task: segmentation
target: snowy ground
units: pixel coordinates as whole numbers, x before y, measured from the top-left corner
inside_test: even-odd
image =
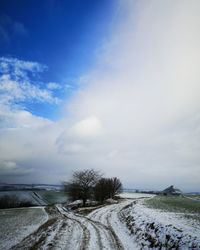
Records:
[[[1,244],[0,249],[7,249],[15,243],[13,250],[23,249],[69,249],[77,250],[81,249],[94,250],[99,250],[103,249],[112,250],[127,250],[148,249],[151,247],[154,249],[176,249],[178,243],[180,249],[200,249],[199,246],[199,224],[194,224],[177,213],[164,212],[159,210],[146,207],[143,203],[152,197],[152,195],[127,193],[122,195],[124,198],[117,204],[102,206],[90,212],[87,216],[74,212],[70,211],[61,205],[46,207],[45,211],[48,213],[48,221],[44,214],[44,210],[42,217],[38,215],[38,221],[40,217],[40,223],[36,224],[37,220],[25,217],[22,219],[27,220],[26,226],[21,225],[20,218],[13,227],[12,219],[8,221],[3,220],[4,228],[8,225],[10,226],[0,239]],[[23,228],[28,228],[27,223],[30,227],[24,235],[24,239],[12,240],[12,244],[9,243],[11,234],[16,238],[16,232],[23,232]],[[33,223],[35,223],[35,229],[33,230]]]
[[[48,217],[46,213],[43,208],[36,207],[38,208],[24,208],[8,209],[4,209],[0,210],[0,249],[6,250],[11,248],[14,244],[15,245],[20,242],[23,238],[27,236],[33,232],[42,224],[46,221],[47,221]]]
[[[125,193],[121,193],[120,196],[121,198],[134,199],[149,198],[156,196],[152,194],[143,193],[139,193],[127,192],[123,192]]]
[[[34,205],[39,206],[37,205],[42,206],[47,205],[47,203],[40,195],[38,191],[29,191],[26,190],[22,191],[1,191],[0,193],[0,197],[7,196],[11,197],[11,198],[15,199],[15,197],[19,200],[24,201],[28,201],[32,203]]]
[[[18,190],[16,191],[0,191],[0,198],[4,196],[16,197],[20,200],[30,201],[33,205],[40,206],[44,206],[48,204],[63,203],[67,201],[67,195],[64,191],[60,190],[32,190],[34,191],[28,190]]]
[[[157,249],[200,249],[200,224],[199,220],[195,220],[187,218],[185,213],[178,213],[168,212],[157,209],[153,209],[149,208],[144,204],[144,200],[140,200],[136,203],[132,204],[122,211],[121,215],[121,219],[127,226],[130,232],[141,247],[141,248],[146,249],[152,248]]]
[[[85,216],[71,212],[62,206],[58,205],[48,211],[49,215],[49,220],[45,223],[37,230],[31,234],[14,247],[11,249],[56,249],[71,249],[75,250],[82,249],[94,250],[107,249],[107,250],[114,249],[118,250],[127,249],[137,249],[136,245],[126,232],[126,228],[118,219],[118,212],[131,202],[126,200],[119,204],[110,205],[97,209],[94,214],[92,214]]]

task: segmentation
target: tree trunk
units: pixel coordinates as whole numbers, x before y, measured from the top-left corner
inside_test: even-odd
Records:
[[[86,205],[86,199],[85,198],[81,199],[83,200],[83,207],[87,206]]]

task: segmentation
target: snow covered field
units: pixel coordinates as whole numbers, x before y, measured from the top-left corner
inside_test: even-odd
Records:
[[[8,249],[14,245],[11,250],[26,249],[70,249],[77,250],[81,249],[94,250],[100,250],[104,249],[111,250],[116,250],[159,249],[200,249],[200,220],[194,220],[195,217],[185,217],[185,213],[181,212],[170,212],[155,208],[151,208],[147,206],[149,201],[157,202],[157,196],[147,194],[135,193],[125,193],[120,196],[127,198],[121,199],[118,203],[99,207],[91,212],[86,211],[87,216],[69,210],[62,205],[46,207],[45,211],[41,208],[11,209],[1,211],[0,222],[0,249]]]
[[[18,191],[1,191],[0,193],[0,197],[7,196],[11,197],[11,198],[15,199],[15,197],[20,200],[22,201],[22,200],[31,202],[34,205],[38,206],[43,206],[47,204],[42,198],[39,194],[39,192],[23,190],[23,191],[16,190]]]
[[[121,199],[122,198],[133,199],[148,198],[154,197],[156,195],[144,193],[138,193],[128,192],[124,192],[120,194]]]
[[[8,209],[4,209],[0,210],[0,249],[6,250],[20,242],[22,239],[30,234],[35,230],[49,218],[43,208],[36,207],[38,208],[24,208]]]
[[[67,201],[67,195],[64,191],[60,190],[32,190],[34,191],[28,190],[17,190],[15,191],[0,191],[0,198],[4,196],[15,197],[20,200],[30,201],[33,205],[40,206],[44,206],[48,204],[63,203]]]
[[[160,249],[160,247],[170,249],[200,249],[200,221],[196,219],[194,214],[188,214],[185,212],[168,212],[160,209],[150,208],[146,206],[144,200],[140,200],[135,203],[133,203],[124,210],[120,214],[122,220],[127,226],[130,232],[141,247],[142,248],[149,248]]]

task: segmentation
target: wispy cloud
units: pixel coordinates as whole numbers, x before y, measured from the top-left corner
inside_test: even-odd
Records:
[[[40,82],[37,77],[39,73],[47,69],[47,67],[43,65],[36,62],[25,61],[19,60],[15,58],[8,58],[2,57],[0,60],[0,93],[1,99],[0,103],[6,105],[13,105],[22,103],[22,102],[34,100],[38,102],[46,102],[58,104],[59,100],[58,98],[53,96],[53,92],[47,88],[45,83]]]
[[[47,88],[50,90],[52,90],[61,89],[61,85],[55,82],[50,82],[47,84]]]
[[[29,75],[29,73],[35,76],[39,73],[40,73],[48,69],[47,66],[44,65],[36,62],[20,60],[16,58],[12,58],[2,57],[0,59],[0,73],[3,74],[9,74],[15,80],[20,78],[25,79],[29,79],[28,73]]]

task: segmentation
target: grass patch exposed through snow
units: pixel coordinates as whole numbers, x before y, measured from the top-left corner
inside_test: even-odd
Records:
[[[185,213],[185,216],[189,216],[192,214],[196,217],[198,218],[200,214],[200,202],[198,201],[192,200],[183,196],[163,196],[159,195],[145,201],[145,205],[150,208],[153,208],[162,210],[167,212],[184,213]]]
[[[62,191],[46,190],[39,190],[41,191],[36,191],[44,200],[48,204],[64,203],[68,200],[68,196],[67,196],[66,192]]]

